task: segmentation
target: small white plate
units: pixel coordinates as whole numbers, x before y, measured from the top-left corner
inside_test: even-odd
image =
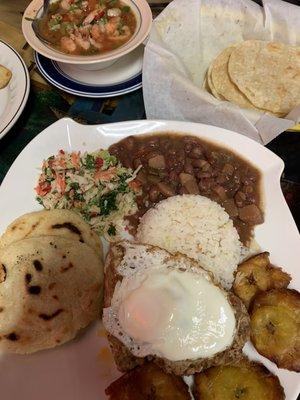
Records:
[[[23,60],[17,52],[8,44],[0,40],[0,64],[4,66],[12,71],[12,77],[8,85],[4,88],[0,90],[0,139],[7,133],[17,120],[24,108],[28,98],[30,86],[30,80],[27,68]]]
[[[35,60],[38,68],[42,75],[52,84],[58,88],[72,94],[85,97],[91,97],[95,98],[116,96],[128,93],[136,90],[142,87],[142,69],[144,49],[143,43],[136,49],[119,59],[112,65],[104,69],[87,71],[82,69],[77,65],[57,62],[49,59],[35,52]]]
[[[262,172],[262,189],[264,197],[265,222],[255,228],[255,238],[262,249],[270,252],[271,262],[284,268],[292,277],[291,287],[300,290],[300,272],[299,268],[300,250],[300,237],[280,187],[280,177],[284,167],[282,160],[273,153],[256,142],[242,135],[220,128],[201,124],[182,122],[141,120],[94,126],[81,125],[69,119],[61,119],[46,129],[33,139],[16,159],[6,176],[0,188],[0,210],[4,210],[0,220],[0,232],[3,232],[8,224],[24,213],[41,209],[35,198],[34,188],[37,182],[40,167],[44,159],[63,149],[70,152],[74,150],[89,151],[107,147],[125,137],[144,133],[151,134],[159,132],[180,132],[197,136],[233,150],[254,164]],[[65,345],[49,350],[26,356],[14,355],[0,355],[0,377],[1,399],[10,400],[20,399],[25,400],[106,400],[104,390],[120,374],[115,367],[103,331],[102,323],[98,321],[83,335]],[[258,354],[249,342],[243,351],[252,359],[259,360],[279,378],[284,388],[287,400],[296,400],[300,389],[300,381],[297,373],[277,368],[273,363]]]

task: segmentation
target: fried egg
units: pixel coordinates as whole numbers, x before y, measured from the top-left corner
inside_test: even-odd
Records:
[[[110,307],[104,309],[103,322],[106,329],[128,347],[133,354],[138,357],[144,357],[148,355],[155,355],[173,361],[209,357],[224,350],[232,344],[236,328],[236,321],[234,311],[227,297],[227,292],[215,284],[210,274],[193,261],[183,256],[170,257],[166,251],[156,248],[151,252],[146,246],[126,243],[124,256],[116,270],[123,278],[115,287]]]

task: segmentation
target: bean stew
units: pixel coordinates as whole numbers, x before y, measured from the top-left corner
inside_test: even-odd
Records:
[[[171,133],[146,136],[130,136],[109,147],[109,152],[117,156],[125,167],[136,169],[141,166],[136,181],[142,186],[142,193],[137,199],[139,211],[133,216],[129,217],[132,226],[136,229],[140,217],[150,208],[158,202],[168,197],[180,194],[199,194],[207,197],[223,206],[233,221],[243,243],[247,245],[251,239],[254,226],[263,222],[263,213],[261,207],[261,197],[260,188],[261,176],[259,171],[251,164],[226,148],[211,143],[193,136],[175,134]]]

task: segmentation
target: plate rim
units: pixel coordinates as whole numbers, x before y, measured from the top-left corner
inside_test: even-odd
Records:
[[[25,63],[25,62],[18,52],[10,45],[5,41],[1,39],[0,38],[0,43],[4,44],[7,47],[16,55],[19,61],[23,68],[25,79],[25,86],[22,98],[19,102],[19,104],[12,118],[11,119],[4,128],[0,130],[0,139],[1,139],[6,135],[16,122],[24,109],[28,99],[30,90],[30,79],[29,72]]]
[[[34,51],[34,59],[39,71],[46,80],[51,84],[59,89],[71,94],[83,97],[101,98],[118,96],[135,91],[142,87],[142,66],[139,72],[129,79],[122,82],[121,85],[127,85],[124,89],[116,90],[108,90],[109,88],[113,88],[113,86],[119,86],[120,84],[105,86],[100,86],[80,84],[74,80],[67,76],[62,75],[58,69],[54,66],[54,61]],[[45,68],[44,62],[48,62],[52,64],[58,75],[69,82],[76,85],[88,86],[98,88],[98,90],[102,88],[109,91],[89,92],[87,89],[86,91],[73,89],[68,86],[59,82],[51,76]],[[138,81],[134,85],[128,86],[128,83],[133,80]]]
[[[153,124],[162,125],[177,124],[183,126],[188,126],[197,127],[212,130],[212,132],[216,130],[227,135],[235,136],[241,140],[253,144],[270,156],[278,163],[278,180],[280,178],[285,166],[284,161],[272,151],[253,139],[234,131],[228,129],[206,124],[194,122],[169,120],[155,119],[145,119],[124,121],[100,124],[90,124],[88,125],[82,124],[69,117],[63,117],[48,126],[36,135],[22,150],[14,160],[2,181],[0,186],[0,190],[2,189],[3,185],[6,181],[7,177],[17,161],[31,146],[40,141],[43,136],[47,136],[50,129],[61,126],[76,125],[74,126],[97,128],[104,130],[108,127],[118,127],[119,125],[123,126],[143,123],[147,125]],[[240,152],[239,155],[244,158]],[[212,138],[212,142],[216,141]],[[184,128],[183,130],[180,132],[184,132]],[[254,166],[256,164],[252,162]],[[294,218],[293,220],[295,224]]]

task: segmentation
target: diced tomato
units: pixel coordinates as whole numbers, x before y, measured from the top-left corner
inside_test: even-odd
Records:
[[[50,192],[51,190],[51,184],[47,182],[41,182],[43,183],[39,183],[37,187],[35,188],[36,192],[39,196],[43,196]]]
[[[114,167],[112,167],[105,171],[100,170],[96,171],[95,176],[94,174],[94,178],[95,180],[110,181],[116,174],[116,168]]]
[[[60,151],[59,149],[59,153],[64,155],[65,153],[65,151],[61,149]]]
[[[103,10],[101,11],[96,15],[94,19],[97,20],[101,19],[105,14],[105,11]]]
[[[104,162],[102,158],[98,157],[97,157],[95,161],[95,163],[96,169],[100,169],[103,165]]]
[[[67,14],[63,14],[62,17],[63,22],[70,22],[70,16]]]
[[[131,181],[128,184],[129,187],[134,191],[139,191],[141,187],[141,183],[135,180]]]

